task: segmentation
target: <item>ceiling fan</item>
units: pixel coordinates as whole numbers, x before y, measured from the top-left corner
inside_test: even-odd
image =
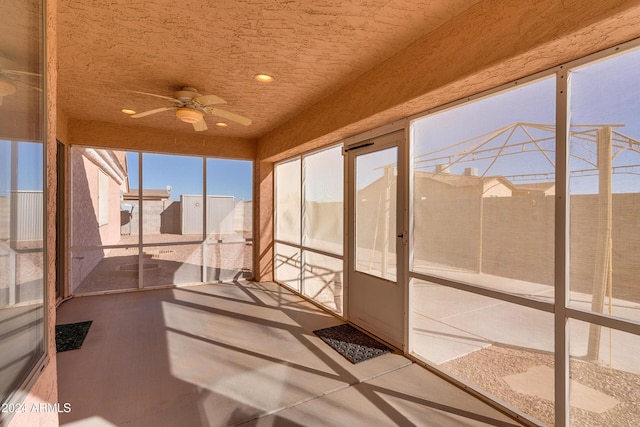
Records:
[[[175,111],[176,116],[183,122],[192,124],[196,131],[204,131],[208,129],[207,125],[204,119],[204,114],[209,114],[238,123],[245,126],[251,125],[252,121],[246,117],[220,109],[213,106],[227,103],[223,99],[215,95],[201,95],[198,90],[192,87],[184,87],[180,90],[174,92],[173,97],[136,91],[129,91],[135,93],[152,96],[172,101],[175,105],[155,109],[131,115],[132,118],[139,118],[166,111]]]

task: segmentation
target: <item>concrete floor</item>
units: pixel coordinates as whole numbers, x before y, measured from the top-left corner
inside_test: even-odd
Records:
[[[273,283],[236,283],[198,286],[76,298],[64,303],[58,310],[58,324],[92,320],[93,324],[81,349],[57,354],[59,402],[71,404],[71,413],[59,415],[61,426],[221,426],[326,425],[519,426],[516,422],[398,354],[389,354],[354,365],[313,335],[312,330],[340,324],[338,320]]]

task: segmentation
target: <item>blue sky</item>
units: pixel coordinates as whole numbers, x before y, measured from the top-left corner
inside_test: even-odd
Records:
[[[452,146],[466,140],[517,122],[524,122],[555,125],[555,75],[495,95],[426,117],[414,123],[415,147],[416,154],[431,158],[445,154],[459,154],[481,140],[474,139],[464,144]],[[625,125],[614,129],[636,140],[640,138],[640,51],[634,51],[570,71],[570,116],[572,125],[585,125],[620,124]],[[550,162],[537,150],[532,152],[504,156],[492,164],[490,159],[476,160],[455,165],[451,172],[458,174],[463,173],[465,167],[477,167],[480,175],[491,165],[487,175],[507,175],[553,173],[554,169]],[[628,173],[613,175],[613,192],[638,192],[640,188],[640,176]],[[597,176],[574,176],[569,180],[572,194],[598,193]],[[572,139],[571,153],[585,156],[596,162],[596,144],[592,142],[579,143]],[[640,152],[625,151],[617,156],[613,163],[614,167],[640,165]],[[570,166],[572,170],[594,168],[572,155]],[[547,151],[547,155],[555,162],[555,142],[549,141],[540,145]],[[525,142],[529,138],[521,130],[512,135],[511,142]],[[505,140],[504,135],[483,146],[498,148]],[[530,132],[533,138],[550,137],[552,133],[536,130]],[[436,162],[426,163],[432,166]]]
[[[165,189],[171,185],[171,200],[179,200],[181,194],[186,195],[195,195],[203,193],[203,163],[200,157],[143,153],[143,183],[145,189]],[[252,200],[252,162],[239,160],[211,159],[207,160],[207,194],[212,195],[233,195],[236,201],[242,200],[247,201]],[[138,189],[138,153],[127,152],[127,160],[131,189]]]
[[[17,170],[18,176],[18,184],[14,187],[20,190],[43,191],[43,147],[41,143],[27,142],[17,142],[18,156],[18,166]],[[0,195],[4,195],[11,191],[10,185],[11,171],[11,141],[0,140]]]

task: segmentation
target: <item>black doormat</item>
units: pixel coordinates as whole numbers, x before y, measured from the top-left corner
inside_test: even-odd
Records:
[[[313,331],[312,332],[354,364],[391,352],[390,348],[381,343],[348,324],[342,324],[337,326]]]
[[[92,322],[93,321],[86,321],[77,323],[70,324],[56,325],[56,348],[57,352],[62,352],[81,348]]]

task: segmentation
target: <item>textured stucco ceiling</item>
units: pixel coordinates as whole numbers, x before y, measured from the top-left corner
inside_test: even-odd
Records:
[[[168,95],[183,86],[193,86],[203,94],[216,94],[227,101],[224,109],[250,118],[254,123],[248,127],[232,124],[226,128],[214,127],[215,118],[207,115],[208,135],[258,138],[356,78],[471,6],[478,0],[354,0],[226,0],[145,0],[61,0],[58,5],[58,106],[68,118],[150,127],[172,131],[192,131],[191,126],[181,122],[169,111],[134,120],[119,111],[128,107],[139,112],[171,105],[170,101],[126,92],[132,90]],[[253,80],[256,73],[267,73],[275,76],[276,82],[264,85]]]

